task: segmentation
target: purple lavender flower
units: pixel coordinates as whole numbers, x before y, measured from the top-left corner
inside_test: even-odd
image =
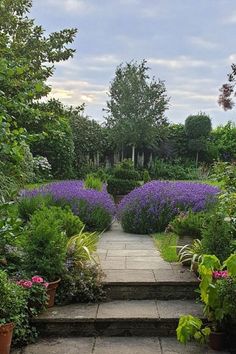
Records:
[[[103,191],[99,191],[92,189],[85,189],[84,186],[83,181],[77,180],[69,180],[67,181],[63,181],[51,183],[36,189],[30,190],[25,190],[21,191],[20,195],[22,198],[27,197],[34,197],[38,195],[51,195],[54,201],[57,202],[61,200],[68,202],[72,207],[80,201],[84,201],[90,210],[93,211],[96,207],[100,207],[105,209],[111,216],[115,216],[116,209],[115,205],[111,197],[108,193],[104,184]]]
[[[122,200],[118,207],[118,219],[120,219],[124,230],[128,232],[139,233],[149,233],[159,231],[163,231],[173,217],[182,211],[186,211],[190,209],[195,212],[196,212],[206,209],[208,205],[214,202],[219,191],[219,188],[208,185],[197,183],[180,182],[158,181],[154,181],[144,184],[143,186],[135,189],[125,197]]]

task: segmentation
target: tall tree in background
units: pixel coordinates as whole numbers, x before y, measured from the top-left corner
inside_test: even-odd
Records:
[[[188,140],[189,149],[194,152],[196,153],[196,168],[198,165],[199,153],[201,152],[205,152],[207,149],[207,144],[210,133],[212,128],[211,121],[211,120],[208,115],[207,115],[203,113],[200,113],[196,115],[192,115],[188,116],[185,122],[185,129]]]
[[[146,65],[146,61],[144,60],[139,64],[136,62],[132,62],[118,66],[115,73],[115,77],[111,83],[109,93],[110,98],[107,102],[107,110],[108,115],[106,119],[107,126],[112,130],[112,134],[116,145],[119,150],[123,150],[124,145],[128,145],[132,146],[132,161],[135,162],[135,148],[151,144],[155,141],[156,134],[155,130],[161,125],[166,124],[166,118],[164,114],[168,106],[169,99],[166,93],[166,89],[163,81],[151,79],[148,74],[149,69]]]
[[[224,110],[228,110],[232,109],[234,105],[233,98],[236,94],[235,88],[236,82],[236,64],[232,64],[231,67],[231,72],[232,73],[228,74],[228,83],[223,84],[220,90],[221,93],[220,94],[218,102],[220,106],[222,106]]]
[[[74,50],[68,47],[73,40],[77,31],[76,29],[67,29],[57,32],[52,33],[48,36],[44,36],[44,31],[42,27],[34,24],[34,20],[27,17],[32,5],[32,0],[1,0],[0,3],[0,114],[0,136],[4,135],[6,139],[0,143],[0,158],[4,165],[0,165],[0,173],[7,174],[10,170],[17,179],[25,171],[20,171],[19,165],[24,157],[23,154],[24,146],[29,143],[29,137],[35,135],[34,123],[42,119],[41,114],[40,107],[34,104],[40,99],[50,93],[50,88],[45,81],[53,74],[54,68],[54,63],[67,59],[73,56]]]

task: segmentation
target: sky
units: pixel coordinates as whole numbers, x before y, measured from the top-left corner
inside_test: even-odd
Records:
[[[227,75],[230,71],[230,65],[236,62],[236,0],[75,0],[33,0],[33,5],[30,17],[34,18],[37,24],[41,24],[47,33],[73,27],[78,28],[78,33],[72,46],[76,49],[76,53],[72,59],[56,64],[54,76],[49,80],[52,90],[50,96],[61,100],[64,104],[75,105],[86,104],[85,114],[98,121],[103,121],[110,83],[114,79],[116,67],[121,63],[146,59],[150,69],[149,75],[164,81],[170,101],[169,110],[165,113],[171,123],[183,123],[188,115],[203,112],[207,113],[212,119],[213,126],[224,124],[229,120],[236,122],[236,108],[225,112],[217,103],[220,86],[227,81]]]

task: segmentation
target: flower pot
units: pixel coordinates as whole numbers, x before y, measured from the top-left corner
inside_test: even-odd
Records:
[[[209,336],[209,345],[211,349],[219,351],[223,349],[224,349],[225,345],[225,332],[211,332]]]
[[[0,353],[3,354],[9,354],[10,352],[12,337],[14,327],[14,323],[9,323],[5,324],[1,324],[0,327]]]
[[[60,279],[57,280],[53,282],[49,282],[47,288],[48,301],[47,306],[49,308],[54,306],[56,290],[59,285],[59,282],[62,280]]]

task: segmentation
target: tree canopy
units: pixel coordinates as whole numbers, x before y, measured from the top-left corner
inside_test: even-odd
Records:
[[[107,115],[106,120],[107,126],[111,129],[115,144],[120,150],[124,144],[134,147],[142,147],[146,145],[152,144],[156,136],[155,132],[155,128],[167,122],[166,118],[164,114],[168,106],[169,99],[167,96],[164,82],[160,80],[156,81],[154,78],[150,79],[148,72],[148,68],[144,59],[140,64],[136,62],[132,62],[118,66],[115,73],[115,77],[111,83],[109,91],[109,101],[107,101]]]

